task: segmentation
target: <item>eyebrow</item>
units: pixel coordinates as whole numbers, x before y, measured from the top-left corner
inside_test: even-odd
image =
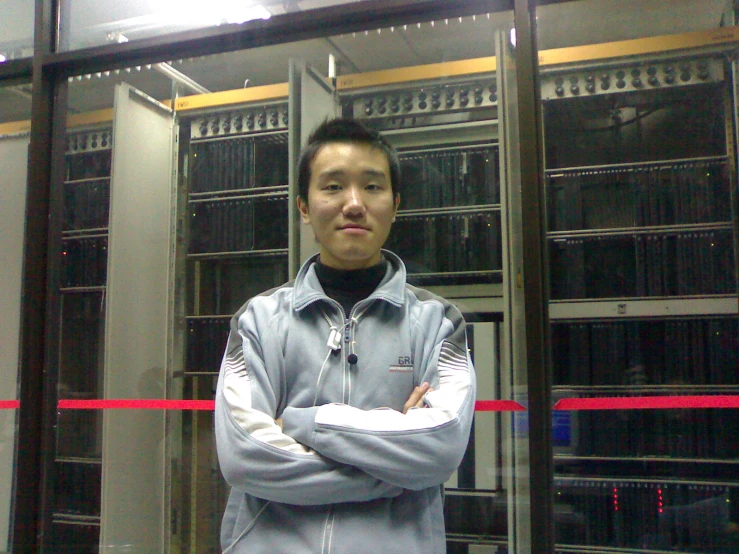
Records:
[[[346,171],[339,169],[333,170],[327,170],[318,175],[319,179],[324,179],[342,176],[346,174]],[[370,169],[366,169],[361,172],[362,176],[369,177],[388,179],[386,173],[380,170]]]

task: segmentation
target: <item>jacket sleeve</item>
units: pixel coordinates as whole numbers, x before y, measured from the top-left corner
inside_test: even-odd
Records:
[[[226,351],[221,367],[216,394],[215,423],[216,443],[220,467],[225,479],[232,487],[263,499],[297,505],[313,505],[366,500],[396,496],[402,492],[401,488],[384,482],[354,467],[329,459],[302,445],[282,432],[274,420],[282,386],[282,372],[277,368],[270,373],[264,361],[252,311],[247,309],[241,318],[234,317]],[[274,329],[267,328],[267,332],[275,336]],[[270,351],[278,350],[270,343]],[[280,356],[272,354],[276,363]]]
[[[466,342],[466,325],[459,311],[449,303],[437,299],[426,301],[427,305],[416,322],[416,356],[422,353],[422,380],[431,383],[434,390],[424,395],[427,407],[410,409],[406,414],[387,408],[362,410],[343,404],[330,404],[309,408],[286,408],[282,414],[284,432],[301,443],[334,460],[357,467],[381,480],[404,488],[417,490],[444,483],[461,462],[468,442],[475,402],[475,377]]]

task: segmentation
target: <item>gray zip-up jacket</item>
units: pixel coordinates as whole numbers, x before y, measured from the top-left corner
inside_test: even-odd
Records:
[[[346,314],[338,302],[326,297],[316,275],[312,258],[304,264],[295,280],[251,299],[235,314],[217,385],[215,420],[217,448],[221,470],[232,489],[222,523],[221,541],[224,554],[289,554],[440,553],[446,552],[441,486],[459,465],[467,444],[474,410],[475,378],[466,343],[465,322],[456,307],[429,292],[407,284],[404,264],[394,253],[382,251],[389,263],[386,274],[375,291]],[[426,381],[435,389],[425,394],[425,407],[401,412],[414,387]],[[349,363],[350,354],[356,355],[356,364]]]

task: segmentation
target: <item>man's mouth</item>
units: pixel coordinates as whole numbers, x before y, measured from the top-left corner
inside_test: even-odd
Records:
[[[368,232],[369,228],[359,225],[353,224],[348,225],[340,226],[340,230],[348,233],[357,234],[362,234]]]

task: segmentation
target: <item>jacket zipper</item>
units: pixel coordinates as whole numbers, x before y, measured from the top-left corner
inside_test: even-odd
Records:
[[[338,307],[344,321],[344,342],[345,344],[343,356],[343,375],[342,392],[342,403],[350,405],[352,388],[351,381],[351,374],[347,358],[349,354],[348,349],[352,342],[353,320],[352,315],[355,311],[356,305],[352,308],[348,316],[340,304],[334,300],[329,298],[329,301]],[[359,319],[369,307],[369,303],[366,308],[359,313],[356,318],[357,324]]]
[[[321,554],[330,554],[333,534],[334,512],[333,506],[331,506],[327,515],[324,531],[322,543]]]

